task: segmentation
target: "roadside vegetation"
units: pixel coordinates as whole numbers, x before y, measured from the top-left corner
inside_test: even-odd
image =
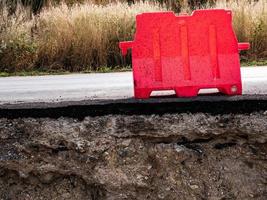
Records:
[[[168,1],[162,0],[148,1],[144,1],[88,0],[66,0],[63,2],[56,0],[37,1],[31,0],[14,0],[5,2],[1,0],[0,15],[0,75],[19,74],[28,74],[32,72],[51,73],[105,71],[123,69],[131,64],[129,54],[126,59],[122,59],[118,47],[118,42],[124,40],[131,40],[135,31],[135,14],[143,12],[150,11],[173,10],[176,12],[190,12],[196,8],[208,8],[212,7],[233,9],[234,17],[233,25],[239,41],[250,41],[252,49],[242,53],[241,58],[244,63],[266,63],[267,57],[267,0],[249,1],[179,1]]]

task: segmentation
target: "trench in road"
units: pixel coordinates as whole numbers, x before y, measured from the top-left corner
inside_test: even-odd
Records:
[[[120,200],[125,199],[190,199],[263,199],[266,195],[266,186],[267,102],[266,95],[230,97],[222,96],[210,96],[188,99],[170,98],[142,101],[133,99],[50,103],[8,104],[0,106],[0,199],[30,199],[54,199],[58,198],[103,200],[112,199]]]

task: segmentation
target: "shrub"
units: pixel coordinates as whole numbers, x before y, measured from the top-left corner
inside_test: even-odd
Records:
[[[33,68],[37,57],[37,45],[34,40],[31,36],[31,30],[33,25],[33,21],[28,19],[27,11],[17,7],[15,15],[9,16],[7,8],[0,11],[0,70],[3,71],[12,72],[16,71],[27,70]]]
[[[17,5],[23,5],[23,6],[31,8],[31,11],[35,14],[39,13],[42,8],[49,5],[51,6],[55,6],[63,2],[67,5],[70,6],[82,3],[87,2],[99,5],[105,5],[116,2],[124,3],[128,3],[128,5],[131,5],[136,3],[145,2],[153,3],[163,5],[168,9],[172,10],[176,12],[180,12],[183,7],[187,7],[191,9],[194,9],[202,6],[206,4],[207,3],[214,3],[215,0],[187,0],[189,1],[181,0],[3,0],[0,2],[0,6],[1,6],[1,2],[8,6],[10,10],[10,13],[15,12]]]

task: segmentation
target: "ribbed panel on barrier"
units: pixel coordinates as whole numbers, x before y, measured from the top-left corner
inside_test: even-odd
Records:
[[[123,55],[127,55],[127,49],[132,48],[132,57],[134,84],[134,93],[136,98],[149,98],[152,91],[163,90],[174,90],[177,96],[184,97],[197,96],[199,89],[217,88],[219,91],[228,95],[238,95],[242,94],[242,88],[240,70],[239,51],[249,49],[249,43],[238,43],[232,27],[232,16],[231,11],[220,9],[214,9],[210,10],[195,10],[191,16],[187,15],[176,16],[173,12],[144,13],[136,16],[136,32],[134,41],[122,42],[119,44]]]

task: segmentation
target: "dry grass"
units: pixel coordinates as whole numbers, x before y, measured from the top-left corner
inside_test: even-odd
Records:
[[[251,50],[247,51],[248,52],[243,52],[244,58],[248,60],[267,59],[267,0],[259,0],[255,2],[251,1],[236,1],[231,1],[227,2],[224,0],[222,1],[218,1],[215,6],[217,8],[225,8],[233,10],[233,23],[234,29],[239,41],[249,41],[251,45]]]
[[[92,4],[76,5],[72,7],[68,7],[64,4],[60,5],[59,7],[49,8],[45,10],[40,14],[38,27],[40,48],[38,54],[41,62],[51,67],[56,68],[63,66],[69,67],[69,71],[75,71],[83,69],[93,70],[100,66],[110,66],[119,65],[121,62],[121,58],[118,47],[118,41],[131,39],[135,29],[135,15],[139,12],[160,10],[160,8],[146,3],[142,3],[136,4],[131,7],[124,3],[119,3],[117,4],[109,4],[105,6],[96,5]]]
[[[157,11],[166,9],[154,3],[145,3],[139,2],[129,7],[128,3],[114,3],[102,5],[100,4],[96,5],[91,2],[82,4],[77,4],[70,6],[63,4],[46,8],[37,16],[32,16],[29,11],[19,7],[14,15],[9,15],[6,8],[0,10],[0,71],[14,72],[15,71],[38,69],[47,70],[56,70],[79,71],[96,70],[103,67],[107,67],[122,66],[122,61],[118,47],[118,42],[124,40],[131,40],[135,31],[135,14],[148,11]],[[252,60],[267,59],[267,4],[266,0],[260,0],[255,3],[250,3],[246,1],[232,2],[221,1],[216,3],[215,7],[232,9],[234,13],[234,27],[239,41],[249,41],[253,48],[248,52],[243,54],[243,58],[247,60]],[[182,10],[190,10],[186,5]]]
[[[10,16],[7,9],[3,8],[0,12],[0,71],[12,71],[32,68],[35,63],[37,55],[36,52],[37,46],[31,36],[31,30],[33,26],[33,20],[29,20],[29,12],[21,7],[18,7],[14,15]]]

